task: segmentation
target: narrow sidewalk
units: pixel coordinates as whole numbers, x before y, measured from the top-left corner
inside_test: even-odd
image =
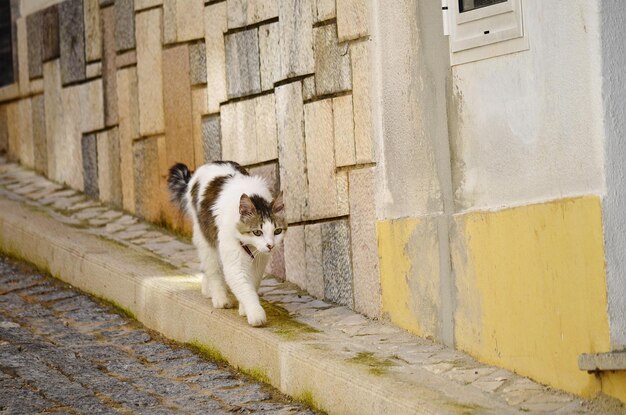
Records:
[[[177,341],[191,343],[291,395],[331,414],[492,414],[544,413],[559,414],[626,414],[618,401],[603,397],[591,401],[553,390],[505,370],[481,364],[467,355],[414,336],[394,327],[367,319],[345,308],[314,299],[291,284],[267,277],[261,286],[269,323],[264,329],[252,328],[233,310],[216,310],[201,296],[195,249],[190,243],[125,213],[107,207],[73,190],[66,189],[17,165],[0,162],[0,251],[25,259],[78,288],[111,301],[149,327]]]

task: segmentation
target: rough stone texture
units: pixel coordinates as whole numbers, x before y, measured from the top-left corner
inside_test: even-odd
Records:
[[[28,68],[29,78],[32,79],[43,76],[42,66],[43,56],[43,44],[44,40],[43,19],[43,12],[37,12],[26,17],[28,45]]]
[[[189,45],[189,53],[191,77],[191,81],[192,85],[199,85],[207,83],[206,60],[206,49],[204,40]]]
[[[278,9],[276,1],[272,0],[228,0],[228,28],[231,29],[250,25],[267,20],[275,18],[278,16]]]
[[[290,226],[283,240],[284,250],[286,280],[294,283],[304,289],[307,287],[306,270],[305,229],[305,225],[300,225],[298,226]]]
[[[163,0],[163,7],[164,43],[167,44],[177,42],[182,42],[201,38],[204,36],[203,15],[204,4],[203,0]]]
[[[119,137],[117,127],[97,134],[97,141],[98,185],[100,198],[103,202],[112,204],[113,206],[122,207],[122,195],[120,165],[120,148]]]
[[[91,197],[97,199],[99,195],[98,164],[98,148],[96,134],[83,135],[81,142],[83,167],[84,192]]]
[[[21,164],[34,169],[34,143],[32,117],[32,103],[31,98],[23,98],[18,102],[17,125],[19,135],[16,139],[20,141],[18,156]]]
[[[134,170],[134,177],[135,211],[137,215],[151,221],[159,220],[161,214],[160,195],[158,191],[160,184],[159,158],[158,143],[159,137],[152,137],[134,142],[133,146]]]
[[[21,9],[20,0],[9,0],[10,5],[11,25],[11,43],[12,65],[12,71],[14,82],[17,83],[18,79],[18,58],[17,31],[16,20],[20,18],[21,14]]]
[[[117,73],[117,91],[119,115],[120,164],[121,176],[121,185],[123,208],[131,212],[135,212],[134,178],[133,139],[139,137],[139,113],[137,83],[137,70],[133,67],[121,69]]]
[[[135,0],[134,5],[136,11],[142,10],[143,9],[155,7],[163,4],[163,0]]]
[[[302,82],[303,88],[303,99],[305,102],[315,97],[315,77],[313,76],[309,76],[305,78],[304,78]]]
[[[204,15],[206,55],[207,73],[207,105],[209,113],[216,113],[220,111],[220,103],[227,101],[226,66],[226,62],[224,41],[224,37],[223,33],[227,30],[227,5],[224,1],[220,3],[212,4],[205,7]]]
[[[335,0],[316,0],[316,22],[324,21],[332,19],[336,17]]]
[[[322,265],[324,276],[324,292],[325,298],[336,303],[353,308],[353,302],[352,269],[350,253],[350,242],[349,225],[347,220],[340,220],[338,221],[328,222],[321,224],[322,242]]]
[[[207,112],[207,100],[206,96],[207,92],[206,87],[192,89],[191,93],[192,105],[192,118],[193,142],[194,164],[196,168],[205,163],[204,139],[203,134],[203,117]]]
[[[340,42],[358,38],[369,34],[368,24],[369,14],[368,0],[336,0],[337,27],[338,31],[338,37]]]
[[[102,62],[100,61],[96,61],[98,62],[93,62],[86,65],[86,79],[90,80],[94,78],[97,78],[102,76]]]
[[[291,223],[300,221],[307,215],[307,201],[308,189],[306,177],[305,143],[303,125],[302,86],[300,82],[294,82],[275,88],[278,147],[280,166],[280,181],[283,189],[287,221]]]
[[[48,165],[48,178],[57,179],[56,155],[64,138],[65,132],[65,127],[63,117],[63,105],[61,89],[60,66],[59,60],[54,60],[43,64],[44,82],[44,99],[46,115],[45,119],[47,143]]]
[[[337,195],[337,215],[341,216],[350,215],[349,194],[348,171],[336,171]]]
[[[305,140],[308,186],[308,212],[307,219],[319,219],[336,216],[338,212],[337,203],[334,153],[333,120],[332,99],[319,100],[304,105]]]
[[[102,8],[113,5],[115,1],[116,0],[100,0],[99,3]]]
[[[255,106],[255,99],[249,99],[227,104],[222,106],[221,116],[222,156],[225,160],[234,160],[244,165],[256,163],[257,157],[257,146],[256,129]]]
[[[118,54],[116,57],[116,65],[118,69],[124,68],[130,66],[135,66],[137,63],[137,57],[136,50],[131,50]]]
[[[220,115],[213,115],[209,116],[202,117],[202,138],[204,161],[209,162],[222,159],[221,140]]]
[[[83,10],[84,14],[85,40],[85,49],[86,61],[89,62],[100,60],[102,55],[102,40],[100,28],[100,17],[99,0],[84,0]]]
[[[21,143],[19,125],[19,101],[13,101],[7,105],[6,109],[8,130],[7,135],[7,158],[11,161],[19,161],[20,147]]]
[[[376,218],[375,205],[371,191],[375,186],[375,175],[374,168],[351,170],[349,174],[350,190],[350,229],[352,248],[352,263],[354,275],[354,292],[355,310],[373,318],[379,318],[381,306],[381,293],[376,230]]]
[[[0,153],[7,151],[8,147],[8,137],[9,133],[8,128],[8,122],[7,109],[8,105],[0,105]]]
[[[264,178],[268,184],[271,191],[273,195],[277,195],[280,190],[280,181],[278,163],[273,163],[260,166],[254,167],[249,168],[248,170],[251,175],[259,176]]]
[[[102,10],[101,15],[103,45],[102,64],[104,95],[105,125],[108,127],[118,124],[117,86],[116,81],[117,76],[116,71],[117,66],[116,57],[116,50],[115,21],[114,8],[109,7]]]
[[[59,4],[59,22],[61,77],[63,86],[85,80],[85,40],[84,23],[83,4],[82,0],[68,0]]]
[[[337,44],[336,26],[333,24],[314,28],[315,70],[315,82],[316,92],[318,96],[349,90],[352,88],[352,77],[350,63],[349,48],[349,44]]]
[[[352,97],[351,95],[344,96],[333,98],[333,112],[335,156],[335,163],[337,167],[353,165],[356,164],[356,160],[354,132]]]
[[[135,25],[134,0],[116,0],[114,7],[115,11],[115,31],[114,35],[116,48],[118,52],[136,48],[135,47]]]
[[[372,135],[372,122],[370,88],[370,46],[369,42],[358,42],[351,45],[352,74],[353,94],[354,127],[356,156],[357,163],[368,163],[374,161],[374,153]]]
[[[260,92],[261,88],[258,30],[256,28],[245,31],[238,32],[225,36],[226,68],[228,91],[229,98],[244,96]]]
[[[152,9],[137,14],[136,19],[138,88],[140,124],[140,134],[146,136],[164,132],[163,92],[162,88],[163,82],[161,46],[161,9]]]
[[[187,45],[180,45],[163,50],[163,93],[166,98],[164,103],[165,121],[166,164],[170,166],[178,162],[184,163],[191,169],[195,169],[193,134],[192,121],[192,107],[189,64],[189,54]]]
[[[284,281],[286,279],[285,262],[284,250],[284,246],[285,245],[281,244],[272,251],[272,255],[266,269],[266,273],[274,276],[279,279]]]
[[[44,62],[61,57],[60,56],[59,25],[59,10],[58,5],[52,5],[42,11],[43,17],[42,54],[42,58]]]
[[[275,107],[275,94],[270,94],[257,97],[255,100],[255,125],[257,153],[256,162],[263,162],[276,159],[278,155],[277,133]]]
[[[33,97],[32,100],[32,119],[34,168],[38,172],[47,175],[48,171],[48,164],[47,141],[46,136],[45,115],[44,96],[40,94]]]
[[[318,298],[323,299],[325,295],[324,276],[322,260],[322,224],[311,224],[305,226],[306,265],[306,290],[312,295]]]
[[[314,72],[313,39],[313,28],[312,30],[313,19],[312,0],[303,0],[299,1],[287,0],[279,0],[279,23],[280,43],[281,79],[308,74]]]
[[[266,25],[258,27],[260,62],[261,80],[261,89],[264,91],[274,88],[274,83],[280,79],[280,45],[278,22],[274,22]]]
[[[29,61],[28,31],[26,18],[19,18],[16,22],[17,29],[18,67],[17,78],[19,85],[19,92],[21,96],[25,96],[29,94],[30,90]]]

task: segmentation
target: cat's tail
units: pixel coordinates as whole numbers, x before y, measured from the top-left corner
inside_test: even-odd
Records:
[[[177,163],[169,169],[168,180],[168,187],[171,196],[171,200],[179,207],[182,212],[186,212],[186,202],[185,195],[187,191],[188,184],[192,177],[192,173],[184,163]]]

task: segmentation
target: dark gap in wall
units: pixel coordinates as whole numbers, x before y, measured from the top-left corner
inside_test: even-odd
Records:
[[[299,81],[303,81],[306,78],[314,75],[314,73],[310,73],[308,74],[302,75],[285,79],[279,81],[275,83],[274,84],[274,88],[284,85]]]
[[[11,6],[11,0],[0,0],[0,86],[4,86],[13,83],[16,79],[14,71],[13,46],[12,21]]]
[[[290,223],[287,225],[292,226],[309,225],[314,224],[332,222],[344,219],[349,219],[349,215],[340,215],[342,216],[338,216],[320,219],[312,220],[308,220],[297,222]]]
[[[228,35],[253,29],[265,25],[278,22],[279,21],[278,17],[274,17],[274,18],[269,19],[258,22],[247,26],[236,28],[230,29],[226,32],[224,34],[225,36]]]
[[[336,24],[337,20],[336,18],[332,18],[330,19],[321,21],[314,23],[312,27],[314,28],[319,27],[335,24]]]
[[[302,101],[305,105],[306,104],[317,101],[325,100],[325,99],[338,97],[350,95],[352,94],[352,90],[347,90],[345,91],[336,92],[332,93],[323,95],[316,96],[310,99]]]

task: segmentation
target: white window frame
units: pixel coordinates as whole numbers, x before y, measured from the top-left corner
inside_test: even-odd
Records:
[[[524,27],[523,16],[522,0],[508,0],[504,2],[460,13],[458,0],[450,0],[450,46],[451,64],[455,65],[484,59],[529,49],[528,38]]]

